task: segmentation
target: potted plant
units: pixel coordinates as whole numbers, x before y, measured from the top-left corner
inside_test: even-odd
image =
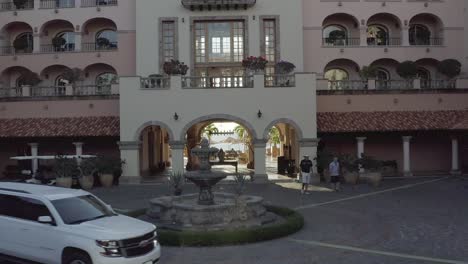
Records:
[[[110,187],[113,185],[114,181],[114,175],[119,168],[118,167],[116,163],[116,159],[115,159],[111,157],[106,157],[102,156],[97,158],[97,171],[101,185],[104,187]]]
[[[25,38],[18,38],[13,41],[13,46],[15,50],[16,54],[17,53],[21,51],[24,52],[28,52],[28,50],[26,49],[30,48],[29,45],[28,40]]]
[[[57,36],[52,39],[52,46],[54,47],[54,51],[58,51],[62,50],[62,47],[66,44],[66,40],[64,38]]]
[[[410,61],[405,61],[403,62],[398,64],[396,68],[397,73],[403,78],[408,80],[416,77],[418,72],[418,68],[416,64],[414,62]]]
[[[21,75],[21,79],[24,85],[27,86],[35,86],[39,84],[42,81],[37,73],[32,72],[28,71],[29,72],[25,72]]]
[[[56,156],[55,161],[53,168],[54,171],[56,176],[56,185],[61,187],[70,188],[72,187],[73,181],[73,177],[75,176],[79,176],[80,171],[79,171],[76,159],[70,159],[60,155]]]
[[[163,68],[164,72],[168,75],[183,75],[183,76],[187,74],[189,67],[182,62],[181,62],[177,60],[172,60],[169,62],[165,62],[163,66]]]
[[[286,61],[279,61],[275,66],[276,72],[279,74],[288,74],[292,73],[295,69],[296,67],[293,63]]]
[[[91,190],[94,185],[94,175],[97,171],[97,167],[96,160],[93,158],[89,158],[91,159],[86,159],[82,160],[79,166],[79,169],[81,173],[79,178],[79,182],[82,189],[89,190],[90,188]]]
[[[342,155],[339,157],[339,161],[342,169],[344,179],[346,183],[353,184],[353,185],[357,184],[357,183],[359,179],[359,163],[357,158],[351,155]]]
[[[179,172],[174,172],[170,174],[169,178],[169,182],[171,186],[173,189],[173,195],[176,196],[180,196],[182,193],[182,187],[184,178],[184,174]]]
[[[326,40],[326,41],[328,44],[337,45],[345,45],[346,35],[346,34],[344,31],[340,30],[335,30],[331,32],[330,32],[329,36]]]
[[[359,72],[359,74],[362,80],[366,81],[374,79],[377,77],[377,71],[378,69],[374,66],[363,66]]]
[[[78,68],[72,68],[74,69],[69,69],[65,71],[62,75],[63,79],[67,80],[68,81],[70,85],[75,85],[77,82],[85,80],[84,79],[84,77],[83,70],[82,70]]]
[[[13,4],[14,4],[16,9],[24,9],[26,4],[27,0],[13,0]]]
[[[366,180],[368,183],[375,187],[379,186],[383,178],[382,173],[382,162],[375,159],[369,156],[362,154],[362,158],[358,159],[358,164],[360,164],[364,171],[364,172],[360,173],[360,179]]]
[[[242,61],[242,66],[246,69],[256,74],[264,72],[265,69],[268,62],[265,58],[260,56],[261,57],[250,56]]]
[[[452,59],[448,59],[442,61],[438,63],[437,68],[438,71],[451,79],[453,79],[459,75],[460,74],[462,65],[461,64],[458,60]]]
[[[108,49],[110,46],[110,41],[106,38],[98,38],[97,40],[96,38],[96,43],[98,51],[99,50]]]

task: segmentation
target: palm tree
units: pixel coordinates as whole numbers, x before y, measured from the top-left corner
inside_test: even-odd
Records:
[[[243,126],[237,125],[234,129],[234,131],[239,138],[239,139],[243,141],[246,146],[251,150],[252,150],[251,142],[251,138],[248,132]]]
[[[208,138],[209,141],[211,141],[212,134],[218,133],[219,131],[217,127],[212,123],[208,125],[203,129],[203,135]]]
[[[274,145],[275,149],[279,143],[280,145],[281,140],[279,131],[277,127],[272,127],[269,132],[269,136],[270,142]]]

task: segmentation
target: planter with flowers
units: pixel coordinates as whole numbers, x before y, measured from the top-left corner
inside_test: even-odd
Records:
[[[264,71],[268,62],[265,58],[260,56],[261,57],[250,56],[242,61],[242,65],[245,69],[249,71],[253,74],[260,74],[264,73]]]

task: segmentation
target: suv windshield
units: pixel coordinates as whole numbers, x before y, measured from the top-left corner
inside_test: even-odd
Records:
[[[94,197],[90,195],[83,196],[75,197],[70,198],[62,199],[52,201],[52,203],[60,215],[62,219],[65,224],[79,224],[84,222],[93,220],[114,215],[114,213],[110,210],[104,204]]]

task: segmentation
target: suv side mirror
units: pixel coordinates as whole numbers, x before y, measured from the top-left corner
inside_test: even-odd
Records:
[[[37,221],[40,223],[44,224],[48,224],[53,225],[53,221],[51,217],[49,216],[40,216]]]

